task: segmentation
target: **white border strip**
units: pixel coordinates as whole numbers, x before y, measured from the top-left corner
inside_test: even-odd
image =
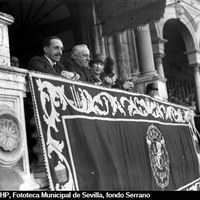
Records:
[[[183,189],[188,187],[196,182],[200,181],[200,178],[197,179],[190,183],[176,190],[177,191],[183,190]]]
[[[141,119],[129,119],[119,118],[115,118],[99,117],[88,116],[80,115],[66,115],[61,117],[63,118],[61,119],[86,119],[93,120],[110,121],[119,121],[136,122],[140,122],[155,123],[164,125],[179,126],[184,126],[189,127],[189,122],[188,124],[174,123],[162,122],[155,120],[151,120],[147,119],[149,120]]]
[[[91,83],[84,82],[78,81],[69,80],[63,77],[54,75],[48,74],[43,73],[34,71],[29,71],[30,74],[36,78],[44,78],[49,80],[53,80],[61,82],[66,83],[77,85],[84,86],[92,88],[96,88],[100,90],[106,91],[110,91],[119,93],[123,93],[128,94],[132,96],[139,96],[146,97],[162,104],[166,105],[170,105],[177,108],[177,107],[180,108],[187,110],[189,110],[189,108],[185,106],[177,104],[170,102],[157,99],[155,99],[151,97],[148,95],[140,93],[129,92],[124,90],[112,88],[108,88],[100,86],[97,86]]]

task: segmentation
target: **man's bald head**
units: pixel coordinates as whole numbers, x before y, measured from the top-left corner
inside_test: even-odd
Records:
[[[88,47],[86,47],[88,46],[84,44],[81,44],[77,45],[72,48],[71,55],[72,61],[73,59],[75,63],[76,62],[79,66],[84,67],[88,67],[88,66],[90,59],[90,51]]]

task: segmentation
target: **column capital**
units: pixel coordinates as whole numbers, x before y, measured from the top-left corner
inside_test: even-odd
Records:
[[[0,12],[0,23],[4,25],[10,25],[14,22],[14,18],[10,15],[5,13]]]
[[[155,58],[156,54],[158,56],[162,56],[163,58],[165,54],[164,53],[164,44],[168,41],[166,40],[161,38],[157,38],[159,39],[153,41],[153,46],[152,44],[154,56]]]
[[[158,44],[156,43],[162,44],[164,44],[169,41],[163,38],[159,38],[161,37],[157,38],[151,42],[154,44]]]
[[[5,13],[0,12],[0,64],[3,65],[10,65],[10,56],[9,41],[9,37],[8,26],[12,23],[14,22],[14,18],[12,16]]]
[[[200,63],[200,50],[194,49],[186,52],[185,53],[188,57],[189,65],[195,65],[199,63]]]
[[[199,71],[200,63],[192,63],[194,64],[190,64],[190,65],[193,69],[195,71]]]
[[[162,52],[157,52],[159,53],[155,53],[153,54],[155,59],[157,58],[161,58],[161,59],[166,55]]]
[[[149,28],[149,24],[145,24],[147,25],[141,25],[136,28],[137,32],[140,33],[145,32],[149,32],[150,31]]]

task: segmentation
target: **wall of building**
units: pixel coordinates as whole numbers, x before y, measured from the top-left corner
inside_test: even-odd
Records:
[[[190,102],[196,102],[197,113],[199,109],[199,73],[197,70],[199,65],[199,61],[200,56],[199,51],[199,24],[200,18],[199,14],[200,8],[200,1],[176,1],[168,0],[166,6],[165,12],[163,18],[157,23],[158,27],[158,31],[157,32],[158,36],[166,40],[164,47],[163,65],[164,69],[165,76],[167,79],[167,86],[169,98],[171,102],[174,98],[176,103],[180,103],[186,105],[190,105]]]

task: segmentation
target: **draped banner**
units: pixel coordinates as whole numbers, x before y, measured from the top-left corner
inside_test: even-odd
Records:
[[[198,133],[192,123],[190,110],[184,107],[153,99],[145,95],[114,89],[110,89],[96,86],[80,82],[70,81],[62,78],[34,72],[29,72],[28,76],[36,115],[38,130],[40,134],[42,147],[49,184],[50,190],[72,190],[91,191],[110,190],[114,191],[137,190],[194,190],[199,188],[200,178],[199,172],[200,162],[199,145],[197,135]]]
[[[105,36],[110,36],[116,33],[124,31],[126,29],[131,28],[133,29],[140,25],[148,24],[153,21],[157,21],[161,19],[163,17],[165,10],[166,4],[166,0],[94,0],[95,4],[95,9],[98,17],[102,26],[102,35]]]

